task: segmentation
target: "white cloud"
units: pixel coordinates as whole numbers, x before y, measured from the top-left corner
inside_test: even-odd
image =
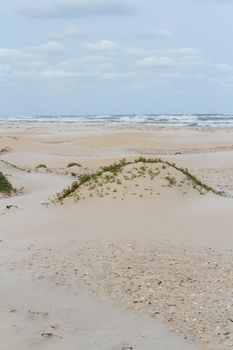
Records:
[[[46,79],[60,81],[82,81],[83,86],[90,83],[97,84],[101,83],[105,86],[109,86],[127,87],[131,89],[149,88],[182,82],[190,79],[194,80],[204,72],[206,76],[205,80],[221,86],[232,85],[231,79],[226,76],[228,72],[233,71],[233,66],[223,63],[219,64],[207,61],[199,51],[193,48],[183,48],[164,50],[145,49],[138,47],[125,46],[120,43],[109,40],[104,40],[86,43],[78,47],[67,50],[61,42],[54,40],[37,46],[31,47],[27,47],[23,49],[11,48],[13,49],[0,48],[0,81],[19,82],[25,80],[41,80]],[[66,53],[65,60],[62,55],[56,55]]]
[[[58,69],[51,68],[47,68],[39,72],[39,77],[44,78],[49,78],[54,79],[52,78],[59,79],[74,79],[84,77],[91,77],[99,75],[97,74],[99,73],[91,72],[84,72],[70,71]]]
[[[45,63],[43,59],[32,53],[27,51],[25,48],[25,50],[0,48],[0,64],[6,64],[9,66],[21,69],[34,68],[42,67]]]
[[[216,77],[207,77],[206,80],[210,80],[209,81],[214,83],[215,84],[219,85],[220,87],[229,88],[233,88],[233,76],[231,75],[229,75],[225,77],[224,76]]]
[[[111,80],[126,79],[131,78],[136,76],[138,74],[135,72],[112,72],[108,73],[104,73],[102,76],[102,79]]]
[[[233,70],[233,65],[223,64],[216,64],[215,66],[217,70],[218,70],[222,72],[228,72]]]
[[[159,57],[147,57],[143,59],[136,62],[136,63],[138,66],[149,67],[155,67],[168,66],[172,66],[174,65],[174,61],[169,57],[166,57],[163,56]]]
[[[198,50],[191,48],[181,48],[179,49],[171,49],[162,51],[158,51],[144,52],[144,57],[136,61],[136,65],[140,67],[155,68],[165,68],[183,70],[183,69],[188,70],[197,69],[201,67],[206,67],[211,64],[205,60]]]
[[[40,45],[29,48],[29,51],[45,54],[62,54],[67,52],[67,51],[64,45],[61,43],[57,41],[49,41]]]
[[[83,44],[82,47],[85,49],[93,50],[108,51],[112,51],[119,50],[123,47],[118,43],[113,41],[107,40],[103,40],[98,42],[93,43],[91,42]]]
[[[200,51],[194,48],[190,47],[185,47],[183,48],[175,49],[171,49],[167,50],[168,54],[175,55],[192,55],[192,56],[196,55],[200,55]]]
[[[64,69],[71,70],[88,70],[105,71],[113,68],[113,64],[111,59],[104,56],[83,56],[83,57],[75,59],[69,59],[62,62],[61,62],[60,66]]]
[[[20,50],[16,49],[12,49],[0,48],[0,62],[8,62],[19,58],[22,57],[22,52]]]

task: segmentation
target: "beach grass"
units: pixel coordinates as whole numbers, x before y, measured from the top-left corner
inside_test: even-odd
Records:
[[[5,175],[1,172],[0,173],[0,193],[7,195],[10,195],[14,190],[12,185],[8,180]]]
[[[40,169],[47,169],[47,166],[44,164],[41,164],[37,165],[35,169],[37,170]]]
[[[67,168],[74,167],[75,166],[79,167],[83,166],[79,163],[75,162],[70,162],[67,166]]]
[[[62,192],[57,195],[57,200],[62,200],[68,197],[73,195],[75,191],[85,184],[85,185],[92,181],[98,184],[98,180],[104,175],[105,183],[110,182],[128,165],[140,165],[139,172],[141,176],[145,176],[145,164],[161,164],[163,169],[168,168],[174,169],[183,174],[190,183],[194,189],[197,189],[201,194],[201,191],[210,192],[217,195],[221,196],[225,196],[225,193],[217,190],[201,181],[186,168],[179,167],[174,163],[164,160],[160,158],[147,158],[139,157],[132,161],[125,160],[125,158],[119,161],[109,165],[100,167],[98,170],[92,173],[85,173],[80,175],[78,179],[72,183],[69,187],[65,188]],[[174,186],[177,184],[175,178],[167,175],[166,179],[169,185],[170,186]],[[156,176],[156,173],[153,175]]]

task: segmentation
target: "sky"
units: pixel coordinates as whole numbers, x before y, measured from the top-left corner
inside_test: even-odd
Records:
[[[103,114],[190,113],[233,113],[233,26],[232,22],[233,0],[49,0],[0,0],[0,115]]]

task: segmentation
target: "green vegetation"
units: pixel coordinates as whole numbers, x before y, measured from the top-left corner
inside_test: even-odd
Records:
[[[177,182],[175,178],[176,177],[166,176],[165,178],[168,182],[170,187],[175,186],[176,186]]]
[[[110,165],[101,167],[102,173],[106,172],[110,172],[115,175],[122,171],[122,170],[126,165],[133,164],[132,162],[125,161],[127,160],[125,158],[123,159],[118,162],[116,162]]]
[[[162,159],[158,158],[153,159],[147,158],[149,159],[140,157],[136,160],[135,161],[135,162],[154,163],[160,163],[171,167],[179,171],[184,175],[185,175],[187,179],[191,181],[193,187],[196,188],[199,186],[199,187],[207,192],[211,192],[217,195],[221,196],[225,196],[225,193],[222,191],[218,191],[212,187],[204,183],[196,177],[196,176],[189,172],[189,170],[181,167],[179,167],[174,163],[172,163],[168,161],[163,161]]]
[[[132,161],[128,161],[125,159],[123,159],[110,165],[101,167],[100,169],[92,173],[88,173],[80,175],[78,180],[73,182],[69,187],[63,190],[63,192],[57,195],[58,200],[61,200],[71,195],[82,186],[84,185],[86,186],[90,182],[100,186],[100,187],[107,183],[118,181],[118,185],[120,182],[115,177],[128,165],[140,165],[139,169],[135,168],[133,169],[137,169],[139,176],[145,176],[146,170],[145,164],[160,164],[163,166],[161,168],[164,170],[170,167],[182,173],[185,177],[191,184],[193,188],[198,190],[202,194],[205,192],[211,192],[217,195],[221,196],[225,196],[225,193],[218,191],[204,183],[186,169],[179,167],[175,164],[168,161],[165,161],[159,158],[155,158],[153,159],[140,157]],[[170,176],[165,177],[169,184],[169,187],[178,185],[175,178]],[[159,174],[160,172],[157,167],[154,173],[151,169],[148,173],[151,178],[151,180]],[[133,173],[132,175],[132,179],[136,177]],[[131,179],[127,177],[127,179]]]
[[[1,171],[0,174],[0,193],[7,194],[5,195],[9,195],[14,191],[13,187],[6,177]]]
[[[76,166],[78,167],[82,167],[82,165],[76,162],[72,162],[68,164],[67,167],[68,168]]]
[[[37,165],[35,169],[38,170],[36,169],[45,168],[46,170],[47,166],[44,164],[40,164],[38,165]]]

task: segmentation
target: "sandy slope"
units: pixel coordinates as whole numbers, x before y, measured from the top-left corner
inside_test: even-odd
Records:
[[[9,147],[9,152],[2,154],[0,159],[11,162],[21,168],[32,169],[31,173],[17,169],[0,161],[0,170],[7,174],[15,187],[24,189],[18,196],[0,200],[1,273],[3,277],[0,287],[0,335],[5,349],[70,349],[78,346],[82,349],[186,349],[196,347],[214,349],[230,349],[232,345],[233,324],[231,320],[232,306],[231,249],[233,249],[232,218],[233,203],[231,198],[224,198],[209,194],[203,196],[188,187],[184,189],[163,187],[158,181],[160,195],[141,195],[140,189],[149,187],[144,178],[139,187],[131,188],[122,202],[122,191],[118,190],[116,200],[109,196],[92,196],[76,202],[72,199],[65,200],[63,205],[55,205],[48,200],[73,181],[67,173],[67,164],[72,161],[78,161],[91,170],[122,156],[132,157],[146,152],[150,155],[163,152],[163,158],[175,161],[182,166],[191,168],[212,185],[230,189],[230,172],[232,168],[232,131],[171,130],[85,127],[10,127],[5,126],[0,135],[0,148]],[[41,162],[49,167],[40,172],[33,170]],[[6,205],[15,205],[11,209],[6,209]],[[184,154],[174,155],[179,150]],[[187,341],[197,343],[192,346]],[[41,333],[54,333],[46,336]]]
[[[1,269],[1,274],[4,278],[4,285],[1,283],[1,302],[0,325],[1,347],[6,350],[19,349],[65,349],[70,350],[77,349],[109,349],[116,350],[124,348],[128,349],[135,348],[152,350],[153,349],[195,349],[190,345],[185,345],[179,338],[172,336],[166,328],[157,322],[137,315],[130,311],[115,307],[107,302],[103,302],[85,292],[75,293],[66,288],[59,288],[47,282],[33,280],[26,273],[20,274]]]

